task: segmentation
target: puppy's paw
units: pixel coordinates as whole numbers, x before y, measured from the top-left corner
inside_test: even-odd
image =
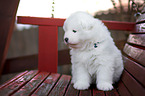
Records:
[[[90,84],[85,82],[77,81],[79,82],[74,83],[74,88],[80,90],[84,90],[89,88],[90,86]]]
[[[97,84],[97,88],[100,90],[107,91],[114,89],[113,88],[112,84],[111,84],[107,82],[102,82]]]

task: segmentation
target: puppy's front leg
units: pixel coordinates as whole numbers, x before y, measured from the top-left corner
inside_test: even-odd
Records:
[[[101,65],[100,65],[97,72],[97,82],[96,80],[97,87],[99,90],[108,91],[113,89],[112,82],[113,84],[113,75],[114,71],[112,67]]]
[[[91,80],[90,76],[88,72],[84,66],[78,65],[80,66],[74,66],[76,67],[72,68],[72,76],[73,74],[72,79],[74,84],[74,88],[80,90],[84,90],[89,88],[91,81]]]

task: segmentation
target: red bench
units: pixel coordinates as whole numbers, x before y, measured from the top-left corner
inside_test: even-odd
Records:
[[[95,85],[91,85],[91,87],[87,90],[82,91],[74,89],[72,84],[71,83],[71,76],[67,75],[62,75],[58,73],[57,72],[58,55],[57,44],[57,36],[58,28],[59,26],[63,26],[63,23],[65,19],[47,18],[29,17],[18,17],[18,23],[26,24],[39,25],[39,45],[38,66],[38,70],[26,71],[21,73],[4,84],[0,86],[0,95],[3,96],[11,95],[14,96],[25,96],[29,95],[38,96],[47,96],[45,95],[54,96],[107,96],[120,96],[118,95],[125,96],[145,96],[145,29],[140,30],[140,25],[144,23],[145,23],[145,21],[140,22],[136,24],[136,23],[123,22],[109,21],[103,21],[107,27],[111,30],[125,30],[130,31],[131,34],[130,34],[126,44],[125,43],[124,52],[124,57],[123,55],[125,70],[124,68],[123,74],[119,83],[114,86],[116,88],[111,91],[106,92],[97,90]],[[64,59],[59,61],[65,62],[63,61],[70,61],[65,58]],[[136,26],[136,30],[134,30],[135,28]],[[70,56],[68,55],[69,56],[64,56],[66,57]]]

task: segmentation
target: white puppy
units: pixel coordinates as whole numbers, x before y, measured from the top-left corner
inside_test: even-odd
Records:
[[[96,19],[92,16],[84,12],[77,12],[73,14],[70,17],[65,20],[63,28],[65,32],[64,39],[65,43],[69,46],[71,50],[70,52],[71,56],[72,68],[72,81],[74,84],[74,88],[76,89],[83,90],[88,89],[91,83],[95,80],[97,88],[104,91],[112,90],[113,88],[112,84],[117,81],[118,81],[122,73],[123,69],[123,64],[122,57],[121,53],[115,45],[112,38],[111,39],[110,33],[107,28],[100,20]]]

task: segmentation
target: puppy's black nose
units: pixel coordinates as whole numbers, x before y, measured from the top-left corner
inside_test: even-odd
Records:
[[[67,37],[66,39],[65,37],[65,41],[67,44],[69,39]]]

